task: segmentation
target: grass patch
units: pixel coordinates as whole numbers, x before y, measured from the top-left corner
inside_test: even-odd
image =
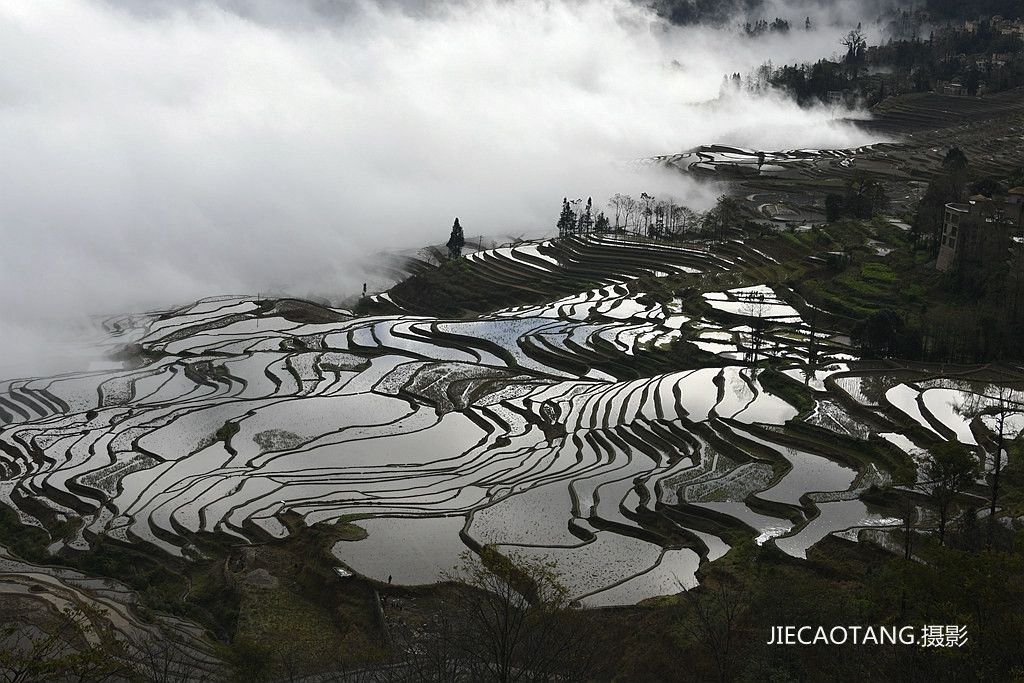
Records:
[[[775,369],[769,367],[758,375],[758,381],[765,390],[781,398],[798,409],[797,420],[811,411],[815,405],[811,392],[807,387]]]
[[[239,582],[240,607],[235,641],[246,640],[261,643],[271,651],[272,659],[279,668],[290,661],[305,671],[325,670],[337,663],[375,660],[383,657],[380,636],[375,627],[372,590],[354,581],[328,577],[325,586],[315,594],[309,595],[299,592],[293,555],[275,548],[260,548],[255,563],[259,567],[247,573],[263,572],[278,583],[271,587],[253,586],[244,570],[235,575]]]
[[[886,264],[879,262],[866,262],[861,265],[861,276],[865,279],[888,284],[892,284],[898,282],[899,278]]]

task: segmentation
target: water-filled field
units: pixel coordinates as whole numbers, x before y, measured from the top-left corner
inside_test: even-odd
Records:
[[[444,320],[399,313],[366,317],[297,300],[209,299],[175,310],[118,320],[112,342],[129,343],[116,367],[106,370],[8,382],[0,399],[0,499],[26,523],[46,527],[68,518],[74,531],[50,547],[86,548],[100,536],[153,545],[173,555],[190,555],[190,534],[216,530],[248,542],[288,534],[281,515],[294,512],[311,525],[362,516],[367,539],[334,545],[338,561],[371,578],[411,584],[433,582],[458,562],[459,552],[486,544],[525,556],[554,559],[574,597],[589,605],[627,604],[694,585],[698,566],[729,551],[722,534],[731,528],[800,558],[827,533],[898,524],[857,499],[870,482],[885,483],[885,473],[842,454],[858,442],[885,439],[909,458],[919,457],[921,432],[971,445],[1006,404],[986,382],[941,382],[925,371],[894,378],[850,364],[850,349],[805,325],[786,291],[761,285],[702,292],[695,301],[647,296],[633,268],[693,276],[726,271],[736,264],[704,250],[601,238],[579,239],[560,251],[545,242],[475,254],[469,266],[553,273],[564,267],[583,268],[595,288],[545,304],[505,309],[470,319]],[[692,343],[718,357],[704,367],[620,376],[620,371],[670,345]],[[804,386],[815,406],[805,413],[765,386],[765,371]],[[621,248],[628,258],[587,260],[609,248]]]

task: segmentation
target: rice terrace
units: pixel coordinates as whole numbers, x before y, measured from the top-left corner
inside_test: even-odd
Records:
[[[862,361],[846,334],[830,328],[841,319],[811,305],[786,282],[793,272],[820,269],[809,250],[771,252],[782,236],[730,235],[728,239],[667,242],[613,235],[585,235],[478,251],[436,270],[488,283],[478,291],[539,301],[443,318],[408,313],[428,305],[402,299],[406,286],[363,300],[361,308],[388,311],[361,315],[297,299],[211,298],[180,309],[104,320],[118,369],[9,382],[0,403],[4,503],[24,527],[50,533],[49,553],[82,553],[102,542],[202,562],[212,537],[229,547],[271,547],[296,528],[354,523],[368,531],[361,540],[335,540],[327,548],[340,565],[381,586],[439,582],[464,550],[488,547],[519,557],[554,560],[573,601],[584,607],[628,605],[696,586],[699,567],[727,555],[734,544],[772,544],[790,557],[802,558],[827,535],[899,547],[900,512],[864,493],[911,486],[926,446],[934,440],[955,440],[973,447],[992,439],[1001,416],[1015,435],[1024,425],[1016,388],[1009,403],[997,387],[1016,386],[1020,375],[1006,368],[914,366]],[[885,263],[874,243],[900,239],[899,229],[885,224],[843,235],[857,261]],[[91,592],[63,571],[36,569],[67,591]],[[914,525],[927,526],[933,512],[921,502]]]
[[[447,246],[406,245],[386,257],[391,286],[333,303],[281,295],[217,295],[168,309],[95,319],[100,360],[91,369],[0,382],[0,615],[0,671],[6,680],[402,680],[817,680],[837,666],[834,680],[1008,680],[1022,675],[1024,444],[1024,239],[1020,233],[1024,174],[1024,93],[1019,88],[981,97],[912,93],[883,98],[867,120],[835,122],[877,135],[880,142],[851,149],[761,150],[718,144],[623,163],[627,168],[668,170],[721,196],[703,217],[644,195],[610,199],[608,213],[566,200],[538,239],[466,240],[457,219]],[[790,624],[827,627],[854,624],[925,634],[930,625],[966,625],[963,648],[908,647],[780,649],[768,641]],[[977,189],[958,205],[966,216],[954,267],[939,269],[940,244],[951,247],[946,189]],[[484,631],[497,620],[513,634],[499,649]],[[968,232],[988,223],[996,238]]]

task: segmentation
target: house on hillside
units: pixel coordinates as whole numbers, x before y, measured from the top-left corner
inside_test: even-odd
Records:
[[[942,235],[938,257],[936,263],[936,268],[941,271],[946,271],[952,266],[955,260],[957,243],[961,224],[970,214],[971,208],[970,204],[948,203],[945,206]]]
[[[939,81],[938,84],[937,91],[944,95],[957,96],[965,96],[968,94],[967,89],[963,84],[958,81],[947,82],[945,81]]]
[[[945,208],[942,235],[938,257],[935,266],[939,271],[946,271],[954,265],[963,248],[965,226],[969,221],[986,229],[1013,228],[1018,238],[1024,237],[1021,233],[1024,226],[1024,187],[1018,187],[1011,190],[1006,197],[992,199],[982,195],[971,196],[966,203],[946,203]]]
[[[1017,228],[1017,236],[1022,237],[1021,232],[1024,227],[1024,187],[1015,187],[1009,191],[1008,196],[1004,199],[1003,204],[1004,216],[1006,220],[1013,223]]]

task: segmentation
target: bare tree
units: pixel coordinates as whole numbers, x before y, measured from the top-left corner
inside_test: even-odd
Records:
[[[678,216],[676,220],[676,225],[678,226],[679,232],[683,234],[693,232],[699,229],[702,219],[699,213],[686,206],[677,207]]]
[[[630,199],[628,195],[624,195],[620,193],[616,193],[609,201],[608,207],[614,211],[614,227],[617,229],[622,227],[621,221],[625,216],[626,208],[627,204]]]
[[[817,337],[818,333],[817,324],[817,310],[814,308],[810,308],[808,314],[808,363],[811,365],[816,364],[818,351],[817,346]]]
[[[460,622],[446,610],[437,615],[430,633],[421,636],[413,631],[402,631],[399,646],[404,651],[405,661],[404,669],[408,672],[410,680],[441,683],[448,681],[459,680],[462,663],[461,641],[464,637],[460,629]]]
[[[1018,434],[1008,432],[1007,416],[1024,411],[1024,405],[1019,400],[1016,391],[1003,380],[1000,374],[1000,381],[994,383],[994,396],[987,392],[980,394],[975,394],[956,410],[967,418],[976,418],[986,415],[995,416],[995,445],[991,455],[992,461],[990,472],[991,491],[989,496],[988,535],[987,543],[990,547],[994,540],[996,513],[1000,486],[999,482],[1006,449],[1006,442],[1017,438]]]
[[[0,679],[6,683],[15,683],[41,681],[93,681],[124,680],[134,674],[123,640],[117,637],[105,617],[105,611],[83,605],[68,608],[45,619],[45,623],[33,624],[20,621],[6,624],[0,631]]]
[[[936,444],[929,449],[929,458],[925,465],[925,480],[922,485],[937,507],[939,514],[939,543],[943,545],[950,507],[956,499],[977,475],[978,463],[974,455],[969,448],[956,441],[947,441]]]
[[[159,637],[152,635],[143,638],[136,638],[126,643],[127,653],[138,676],[148,683],[190,683],[194,681],[206,681],[221,680],[217,673],[220,663],[175,641],[163,634]]]
[[[455,667],[467,673],[471,680],[496,681],[502,683],[559,680],[589,680],[594,673],[595,653],[588,645],[589,637],[576,612],[568,608],[569,592],[559,581],[560,575],[555,564],[546,560],[532,560],[516,555],[506,557],[486,546],[480,557],[464,552],[462,567],[447,577],[457,589],[458,601],[451,622],[444,626],[431,667],[438,675]]]
[[[1020,412],[1023,406],[1013,398],[1017,392],[1001,381],[996,387],[995,405],[996,417],[996,438],[991,475],[991,491],[989,503],[988,534],[988,545],[992,545],[994,541],[997,504],[999,492],[999,482],[1004,454],[1006,453],[1005,444],[1008,439],[1017,438],[1017,434],[1008,434],[1006,419],[1009,413]]]
[[[750,336],[750,348],[745,355],[748,362],[757,363],[760,358],[761,351],[768,331],[768,321],[766,317],[768,306],[765,301],[765,294],[759,291],[748,293],[744,298],[741,312],[750,319],[749,325],[751,329]]]
[[[623,209],[624,219],[624,228],[628,230],[631,224],[636,225],[639,208],[639,204],[635,199],[628,195],[624,195]]]
[[[735,653],[734,647],[738,622],[748,603],[748,589],[740,580],[725,574],[721,574],[698,588],[684,591],[685,605],[688,609],[681,621],[682,628],[697,642],[702,644],[712,654],[720,682],[729,680]]]
[[[848,49],[845,57],[846,64],[852,65],[863,60],[866,44],[866,40],[863,35],[860,25],[855,29],[850,31],[845,35],[838,41]]]
[[[903,534],[904,555],[904,559],[908,561],[912,560],[914,532],[917,516],[917,507],[910,498],[905,496],[901,498],[899,507],[901,524],[900,527]]]

